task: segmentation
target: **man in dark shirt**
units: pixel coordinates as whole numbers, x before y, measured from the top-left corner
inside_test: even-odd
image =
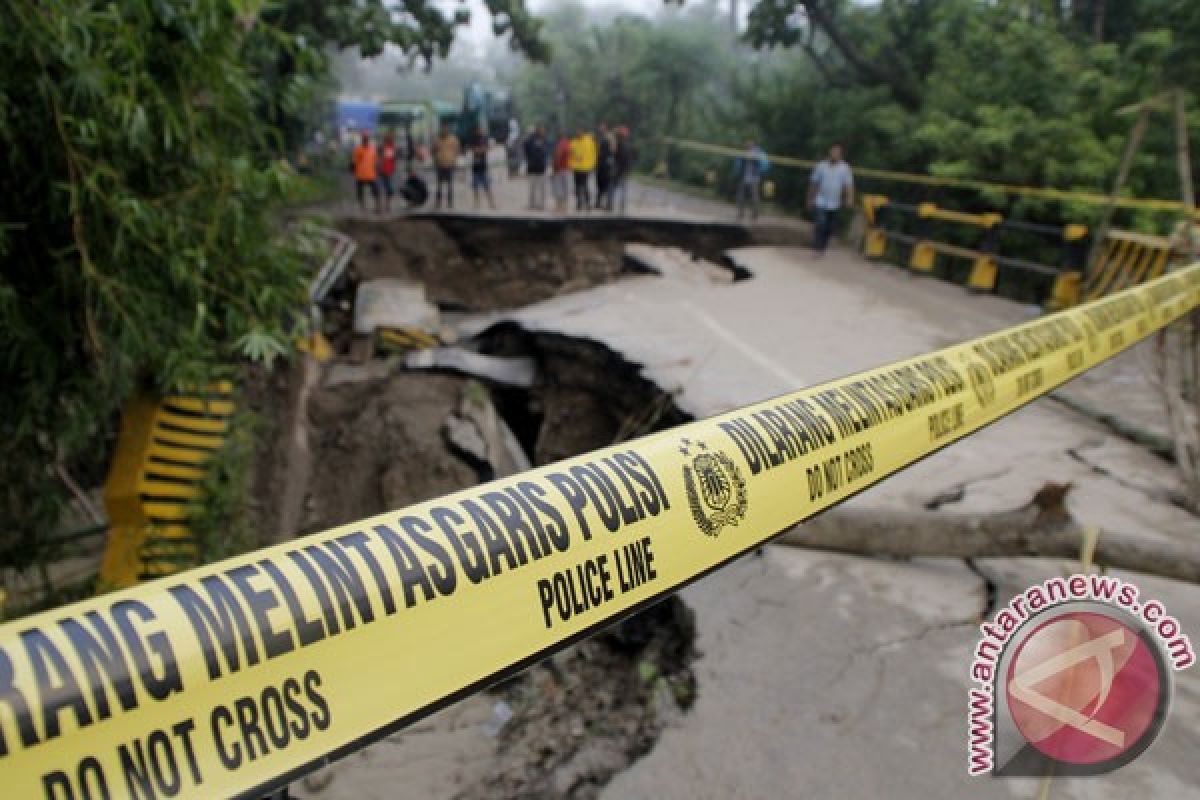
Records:
[[[634,159],[634,152],[628,127],[622,125],[616,129],[616,145],[614,159],[614,173],[611,191],[610,208],[615,204],[615,209],[618,213],[625,214],[627,207],[628,180],[632,171]]]
[[[524,151],[529,187],[529,210],[545,210],[547,175],[548,147],[543,126],[539,126],[526,140],[524,144]]]
[[[493,195],[491,191],[488,170],[489,138],[486,129],[481,126],[471,143],[470,150],[472,158],[472,185],[474,208],[478,209],[480,205],[479,193],[481,189],[485,193],[489,205],[492,210],[496,209]]]
[[[615,143],[615,138],[605,122],[601,122],[598,131],[597,143],[598,149],[596,169],[597,195],[596,209],[612,211],[612,195],[614,171]]]

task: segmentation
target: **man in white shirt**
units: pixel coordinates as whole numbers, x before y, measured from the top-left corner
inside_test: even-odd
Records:
[[[852,206],[854,199],[853,175],[849,166],[843,159],[843,152],[841,144],[835,144],[830,148],[829,158],[817,164],[812,173],[807,198],[807,206],[814,211],[814,248],[818,256],[823,254],[835,228],[837,213],[843,205]]]

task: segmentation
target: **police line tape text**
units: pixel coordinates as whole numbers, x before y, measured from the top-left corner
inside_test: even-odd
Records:
[[[207,678],[212,681],[397,613],[398,609],[433,601],[570,548],[573,539],[591,540],[600,528],[613,534],[670,510],[670,502],[655,471],[637,451],[628,450],[547,473],[539,479],[433,506],[425,514],[410,514],[314,544],[301,544],[279,555],[168,586],[165,594],[183,614],[201,654]],[[65,729],[86,727],[123,711],[185,691],[185,678],[175,653],[197,651],[193,645],[172,640],[182,629],[167,630],[156,611],[141,600],[117,600],[105,611],[89,610],[80,617],[64,616],[54,625],[27,629],[18,636],[25,669],[37,691],[20,686],[17,654],[0,648],[0,710],[0,757],[18,744],[27,749],[60,736]]]
[[[139,738],[116,745],[116,755],[122,771],[118,779],[105,770],[102,760],[93,755],[82,757],[72,770],[51,770],[41,777],[45,800],[109,800],[114,797],[150,798],[179,796],[185,789],[203,786],[205,778],[193,736],[196,732],[195,718],[187,718],[167,728],[158,728]],[[268,686],[256,696],[245,696],[212,708],[200,736],[209,736],[222,767],[232,773],[251,761],[266,757],[331,726],[332,716],[328,703],[320,691],[321,677],[315,670],[309,670],[300,678],[288,677],[281,686]]]
[[[618,592],[623,594],[655,580],[657,576],[651,539],[644,537],[607,553],[602,554],[554,574],[551,578],[539,580],[537,585],[545,626],[548,630],[553,624],[552,614],[564,622],[615,598]]]

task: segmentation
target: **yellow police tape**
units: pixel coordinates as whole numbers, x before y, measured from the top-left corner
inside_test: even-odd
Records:
[[[0,773],[4,796],[17,798],[254,797],[408,723],[668,594],[898,470],[1005,415],[1200,306],[1200,264],[1096,302],[955,346],[264,550],[7,624],[0,629]]]
[[[1187,208],[1183,202],[1155,198],[1113,197],[1099,193],[1024,186],[991,182],[962,178],[943,177],[854,166],[855,175],[890,181],[922,185],[976,190],[1059,201],[1106,206],[1111,203],[1114,207],[1159,212],[1186,213]],[[664,137],[664,142],[681,148],[718,155],[736,157],[744,155],[744,150],[681,138]],[[817,161],[769,154],[770,161],[780,165],[807,168],[815,167]],[[1200,220],[1200,212],[1192,208],[1193,215]]]

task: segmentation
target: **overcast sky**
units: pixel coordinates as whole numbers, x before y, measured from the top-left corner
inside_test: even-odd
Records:
[[[460,45],[476,53],[494,38],[491,28],[491,18],[481,0],[467,0],[466,4],[472,9],[471,23],[463,32]],[[583,6],[597,10],[606,9],[641,12],[652,16],[665,7],[663,0],[575,0]],[[562,0],[526,0],[528,7],[535,13],[543,13],[561,5]],[[457,0],[442,0],[443,8],[450,9],[458,6]],[[740,16],[744,16],[750,3],[742,1],[743,10]],[[728,7],[729,0],[719,0],[719,5],[724,8]]]
[[[489,81],[494,79],[498,53],[504,53],[503,46],[498,44],[491,27],[491,19],[482,0],[437,0],[441,9],[448,14],[465,5],[471,12],[471,23],[459,30],[448,59],[435,61],[432,74],[419,70],[403,73],[403,78],[398,78],[397,68],[406,61],[396,49],[389,49],[389,58],[359,60],[356,51],[350,50],[342,54],[337,72],[344,97],[381,100],[403,95],[420,95],[429,92],[442,99],[457,97],[463,83],[473,80]],[[605,19],[621,12],[639,12],[653,17],[667,7],[662,0],[573,0]],[[528,7],[535,13],[546,13],[562,5],[565,0],[527,0]],[[730,0],[716,0],[721,10],[727,10]],[[747,0],[741,0],[742,16],[752,3]],[[690,0],[695,6],[706,0]]]

